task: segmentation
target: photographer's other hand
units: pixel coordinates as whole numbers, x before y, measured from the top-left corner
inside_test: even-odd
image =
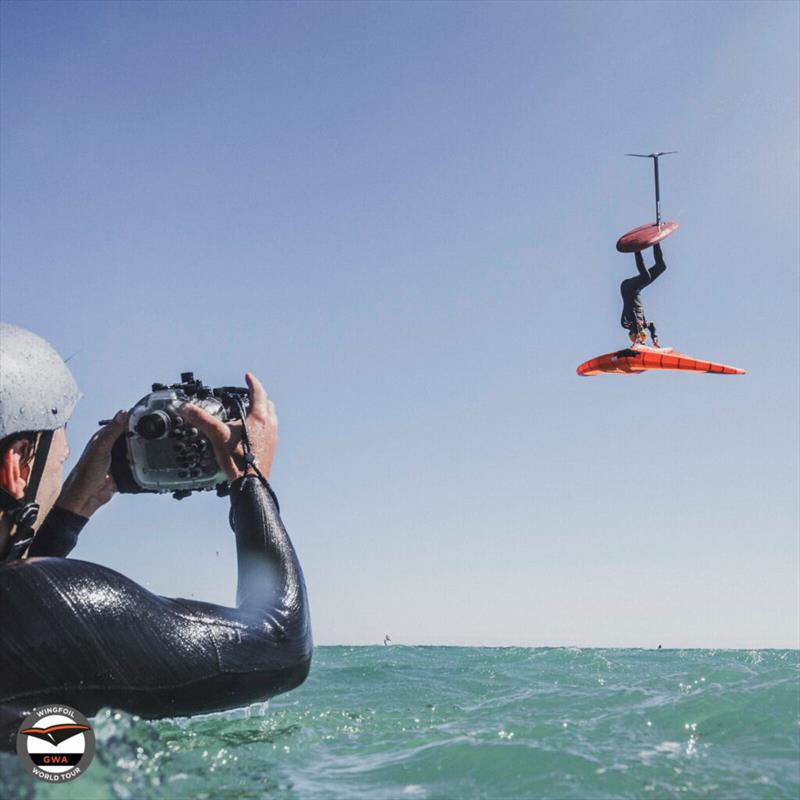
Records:
[[[127,412],[119,411],[112,421],[99,430],[90,440],[80,458],[68,477],[56,502],[59,507],[88,518],[100,507],[109,501],[117,489],[116,485],[110,473],[112,448],[116,440],[125,433],[128,419]]]
[[[242,444],[242,421],[223,422],[194,405],[186,402],[179,411],[186,421],[200,430],[212,444],[217,462],[232,481],[244,475],[244,452]],[[245,377],[249,389],[250,405],[246,420],[247,430],[252,452],[256,460],[256,466],[268,480],[278,441],[278,421],[273,403],[269,400],[262,384],[252,373],[246,373]]]

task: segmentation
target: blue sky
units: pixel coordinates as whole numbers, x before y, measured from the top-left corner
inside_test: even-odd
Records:
[[[798,566],[798,73],[800,14],[797,3],[2,3],[0,257],[3,318],[41,333],[68,357],[85,395],[69,427],[74,460],[98,421],[188,368],[215,386],[239,381],[248,368],[260,376],[278,407],[282,440],[271,479],[305,570],[317,643],[373,643],[388,632],[400,643],[759,647],[800,645]],[[123,497],[98,512],[73,555],[112,566],[162,594],[233,603],[236,563],[224,503],[213,498]],[[652,167],[622,153],[679,150],[662,164],[662,207],[682,227],[664,246],[669,271],[642,296],[665,345],[749,370],[744,378],[662,374],[577,378],[577,363],[624,344],[618,287],[635,263],[613,249],[618,235],[653,218]]]

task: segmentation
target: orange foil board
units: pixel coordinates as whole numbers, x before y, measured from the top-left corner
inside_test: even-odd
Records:
[[[745,370],[730,366],[696,358],[676,352],[670,348],[654,348],[638,345],[632,347],[602,355],[587,361],[577,367],[577,374],[583,376],[591,376],[605,373],[616,374],[636,374],[649,370],[675,370],[704,373],[734,375],[745,374]]]
[[[623,235],[617,242],[616,248],[619,252],[626,253],[638,252],[648,248],[668,237],[679,227],[677,222],[667,221],[660,224],[653,223],[640,226]]]

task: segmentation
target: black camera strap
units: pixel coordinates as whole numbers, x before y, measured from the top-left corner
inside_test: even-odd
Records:
[[[258,468],[257,461],[253,452],[246,424],[246,412],[240,395],[236,394],[231,397],[235,405],[242,424],[242,442],[244,453],[244,477],[248,477],[248,469],[252,469],[255,474],[263,484],[269,486],[267,480]]]
[[[18,500],[4,489],[0,495],[0,508],[8,513],[13,525],[11,532],[11,546],[0,560],[11,561],[20,558],[33,540],[34,536],[33,526],[36,522],[40,507],[35,501],[36,496],[48,457],[53,437],[55,431],[49,430],[40,432],[35,448],[33,463],[26,491],[22,500]]]

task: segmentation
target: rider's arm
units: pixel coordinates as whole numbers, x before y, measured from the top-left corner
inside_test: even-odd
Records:
[[[637,269],[641,277],[645,278],[648,282],[650,279],[650,273],[645,265],[643,257],[641,251],[635,252],[635,257]]]

